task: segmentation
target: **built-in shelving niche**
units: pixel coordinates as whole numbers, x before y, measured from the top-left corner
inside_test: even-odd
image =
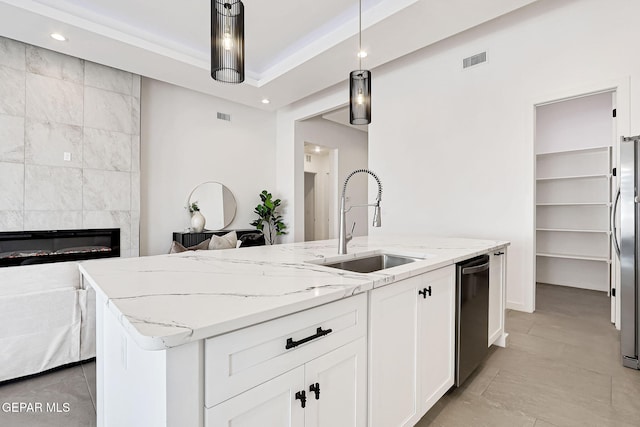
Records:
[[[536,272],[537,282],[577,287],[605,291],[609,291],[611,255],[610,244],[611,234],[609,222],[611,207],[611,147],[596,148],[539,154],[536,159]]]

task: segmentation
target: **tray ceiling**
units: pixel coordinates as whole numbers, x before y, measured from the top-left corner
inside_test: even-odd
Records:
[[[0,0],[0,35],[171,83],[259,108],[272,110],[289,104],[333,85],[346,81],[349,72],[357,67],[358,1],[330,0],[282,0],[275,2],[260,0],[245,0],[246,82],[240,85],[222,84],[211,79],[209,69],[210,1],[195,0],[29,0]],[[363,0],[363,46],[369,53],[362,66],[371,69],[536,1],[526,0]],[[51,32],[60,32],[69,39],[64,42],[57,42],[48,37]],[[270,98],[271,104],[261,104],[262,98]]]

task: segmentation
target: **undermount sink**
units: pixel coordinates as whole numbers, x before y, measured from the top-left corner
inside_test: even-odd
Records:
[[[321,265],[333,268],[361,273],[370,273],[422,260],[423,258],[405,256],[388,254],[376,254],[369,256],[341,261],[325,263]]]

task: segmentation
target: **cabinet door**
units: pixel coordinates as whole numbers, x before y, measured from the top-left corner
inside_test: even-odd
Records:
[[[367,401],[366,388],[366,341],[364,337],[309,362],[305,366],[305,383],[308,400],[305,412],[305,427],[366,427],[366,405]],[[319,390],[318,394],[313,390]]]
[[[304,367],[301,366],[232,398],[213,407],[205,410],[205,426],[210,427],[253,427],[258,426],[281,427],[304,427],[304,410],[301,406],[301,401],[295,398],[296,392],[305,390],[304,375]],[[309,395],[307,390],[306,395],[308,400]]]
[[[489,290],[489,308],[488,331],[488,347],[495,343],[503,336],[504,328],[504,287],[505,283],[504,272],[504,264],[506,253],[506,248],[490,253],[490,267]]]
[[[455,368],[454,364],[455,344],[455,267],[451,266],[422,275],[419,290],[423,293],[418,295],[418,358],[420,409],[419,418],[428,411],[446,392],[454,383]]]
[[[370,392],[369,405],[369,425],[373,427],[395,427],[407,425],[415,418],[418,411],[416,404],[418,376],[416,370],[417,344],[417,289],[421,282],[420,277],[413,277],[391,285],[375,289],[370,292],[370,323],[369,388]]]

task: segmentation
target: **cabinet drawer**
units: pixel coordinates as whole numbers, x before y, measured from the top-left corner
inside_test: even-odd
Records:
[[[367,308],[366,303],[366,293],[355,296],[270,321],[206,340],[205,345],[205,406],[209,408],[248,389],[264,382],[349,342],[366,335]]]

